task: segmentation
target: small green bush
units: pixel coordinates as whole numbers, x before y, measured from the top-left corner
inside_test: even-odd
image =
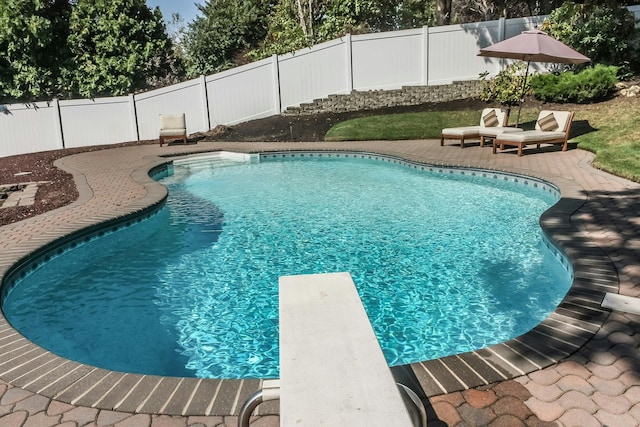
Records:
[[[572,71],[568,71],[558,74],[538,74],[533,76],[531,80],[531,86],[536,98],[546,102],[565,103],[569,102],[578,103],[588,103],[605,99],[615,92],[616,88],[618,67],[612,66],[598,65],[587,68],[578,73]]]
[[[523,93],[523,85],[525,93],[528,92],[530,76],[525,80],[527,65],[523,62],[519,61],[511,64],[501,71],[492,79],[486,79],[488,73],[481,74],[480,78],[484,81],[480,96],[481,100],[489,102],[497,102],[503,106],[513,106],[518,105],[521,100]]]

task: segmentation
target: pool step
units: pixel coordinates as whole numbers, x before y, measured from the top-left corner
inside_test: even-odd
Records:
[[[222,167],[236,165],[240,163],[244,163],[259,162],[259,154],[249,154],[221,151],[202,155],[190,156],[182,159],[178,159],[173,162],[174,165],[186,166],[190,169],[207,169],[213,167]]]

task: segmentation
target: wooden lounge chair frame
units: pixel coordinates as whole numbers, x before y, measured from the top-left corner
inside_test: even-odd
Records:
[[[161,147],[165,142],[174,140],[182,140],[183,144],[187,145],[187,138],[185,114],[160,114],[160,125],[159,142]]]
[[[518,148],[517,155],[521,158],[524,146],[535,144],[538,150],[543,143],[555,144],[562,143],[562,151],[567,151],[571,127],[574,115],[574,112],[561,111],[543,110],[539,114],[536,124],[536,130],[527,131],[516,133],[507,133],[499,134],[493,141],[493,154],[496,154],[498,145],[502,151],[505,145],[510,146],[514,146]],[[559,117],[559,114],[568,115],[563,129],[554,131],[543,131],[539,122],[549,115],[553,113],[554,117]]]
[[[440,145],[443,146],[445,139],[459,140],[461,149],[465,147],[465,140],[471,138],[479,138],[481,147],[483,147],[485,142],[485,137],[480,134],[483,129],[491,128],[497,131],[500,129],[507,131],[514,129],[516,129],[508,127],[508,123],[509,115],[507,110],[498,108],[485,108],[482,112],[479,125],[473,126],[467,126],[442,129]],[[489,126],[485,126],[485,117],[493,111],[497,119],[497,125]]]

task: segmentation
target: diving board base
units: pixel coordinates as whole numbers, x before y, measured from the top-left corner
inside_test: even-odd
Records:
[[[638,298],[611,293],[606,293],[604,298],[601,304],[602,307],[614,310],[619,311],[640,315],[640,298]]]

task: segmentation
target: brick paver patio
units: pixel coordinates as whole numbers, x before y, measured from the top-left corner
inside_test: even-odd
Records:
[[[602,278],[618,284],[620,294],[637,297],[640,293],[640,185],[601,172],[590,167],[591,154],[574,148],[565,153],[543,147],[538,153],[530,149],[519,159],[512,150],[493,155],[489,147],[470,146],[464,149],[454,145],[440,147],[438,140],[425,141],[322,143],[205,143],[166,146],[142,145],[79,154],[62,159],[58,165],[74,174],[80,193],[79,201],[71,205],[28,220],[0,228],[0,274],[7,275],[12,265],[45,244],[78,230],[139,212],[161,201],[167,192],[146,175],[150,169],[167,161],[166,156],[216,150],[249,152],[303,150],[348,150],[381,153],[430,164],[477,167],[515,172],[548,180],[564,190],[563,196],[575,200],[579,210],[569,212],[571,225],[577,227],[586,245],[599,248],[616,269]],[[131,377],[96,369],[57,358],[24,339],[2,318],[0,324],[0,427],[54,426],[76,427],[85,426],[235,426],[237,410],[249,391],[258,387],[258,382],[247,382],[232,390],[223,383],[144,378],[128,383]],[[633,426],[640,425],[640,336],[637,332],[640,316],[618,312],[607,313],[606,320],[589,341],[563,360],[548,367],[504,381],[451,393],[430,396],[426,399],[432,426]],[[251,424],[255,427],[278,426],[277,406],[265,404]],[[169,391],[160,399],[159,392],[141,400],[138,392],[145,388]],[[578,261],[589,266],[589,258]],[[188,415],[199,411],[210,415]]]

